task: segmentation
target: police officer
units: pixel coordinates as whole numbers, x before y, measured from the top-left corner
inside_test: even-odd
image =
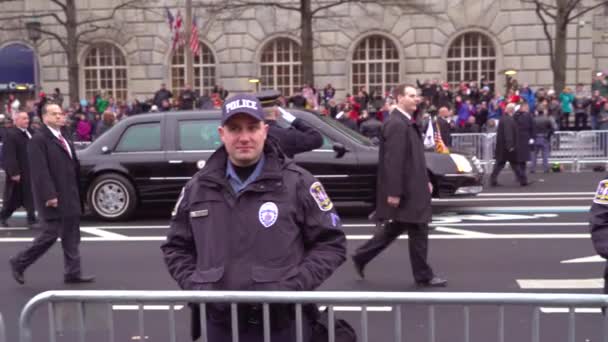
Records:
[[[608,179],[600,181],[590,211],[591,238],[595,249],[598,254],[605,259],[608,259]],[[608,294],[608,264],[607,262],[604,273],[604,294]]]
[[[275,99],[281,94],[277,91],[265,91],[267,92],[258,93],[257,96],[264,106],[270,106],[265,109],[265,114],[264,118],[269,128],[268,133],[269,137],[275,141],[288,158],[293,158],[296,154],[310,151],[319,148],[323,145],[323,137],[316,129],[301,119],[297,118],[292,114],[280,107],[275,105],[276,103]],[[290,125],[288,128],[281,127],[277,122],[279,116]]]
[[[223,144],[208,160],[205,168],[199,171],[185,186],[174,210],[166,242],[161,247],[169,272],[183,290],[257,290],[261,291],[313,290],[326,280],[345,259],[345,236],[341,228],[341,221],[323,187],[311,174],[284,157],[267,138],[269,128],[264,122],[264,112],[258,98],[243,93],[225,101],[219,134]],[[254,304],[239,305],[238,327],[231,327],[230,304],[207,305],[207,328],[209,340],[214,342],[231,341],[231,329],[239,329],[240,341],[262,341],[263,334],[262,306]],[[295,341],[295,325],[293,307],[273,305],[271,309],[271,336],[273,342]],[[197,312],[193,310],[193,339],[197,339],[200,334]],[[304,319],[303,330],[306,342],[311,333],[311,323]]]

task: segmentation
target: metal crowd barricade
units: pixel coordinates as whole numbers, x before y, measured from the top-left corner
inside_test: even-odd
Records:
[[[561,164],[571,164],[572,168],[572,172],[576,170],[576,165],[580,158],[579,151],[579,145],[577,141],[577,132],[565,131],[556,131],[551,137],[551,144],[549,156],[549,162],[557,162]]]
[[[5,326],[2,315],[0,312],[0,342],[6,342],[6,331]]]
[[[484,166],[487,173],[494,157],[494,152],[496,141],[496,133],[455,133],[451,135],[452,143],[451,151],[459,153],[475,156],[479,159]]]
[[[578,132],[576,141],[577,143],[578,157],[579,155],[576,171],[580,171],[581,166],[584,164],[596,164],[600,163],[605,165],[608,160],[608,131],[605,130],[601,131],[582,131]]]
[[[608,295],[589,294],[492,293],[356,292],[242,292],[216,291],[49,291],[40,294],[31,299],[22,310],[19,322],[20,342],[32,342],[32,320],[37,309],[48,307],[51,338],[45,340],[56,342],[55,329],[57,322],[55,315],[55,305],[71,303],[76,305],[78,314],[79,341],[85,341],[86,337],[84,308],[86,304],[106,304],[108,311],[108,330],[111,334],[109,340],[114,342],[114,323],[112,313],[112,304],[136,303],[139,308],[137,325],[141,340],[145,337],[145,327],[144,304],[169,304],[168,325],[171,342],[176,342],[175,316],[174,305],[186,303],[199,303],[201,311],[201,341],[207,342],[206,305],[210,303],[231,303],[231,326],[238,326],[237,303],[263,303],[263,329],[265,342],[270,342],[270,324],[269,303],[294,304],[296,323],[296,342],[303,342],[302,320],[303,316],[303,304],[311,303],[327,305],[329,321],[329,342],[335,342],[335,320],[334,306],[342,304],[362,306],[358,341],[368,342],[368,307],[372,305],[381,305],[390,306],[393,313],[394,341],[402,341],[405,336],[402,318],[402,306],[407,305],[428,305],[428,334],[430,342],[435,342],[437,328],[436,307],[440,305],[462,306],[463,312],[465,342],[470,342],[471,332],[470,306],[495,306],[497,310],[497,341],[505,342],[505,306],[532,306],[531,323],[532,342],[540,342],[540,306],[560,306],[569,308],[568,325],[568,342],[575,342],[576,321],[575,316],[575,306],[600,308],[608,305]],[[603,341],[608,342],[608,316],[603,316],[602,321]],[[239,336],[233,329],[232,342],[238,342]]]

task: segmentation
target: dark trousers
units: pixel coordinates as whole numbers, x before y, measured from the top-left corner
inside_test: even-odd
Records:
[[[543,170],[545,173],[549,172],[548,160],[550,152],[550,140],[543,136],[537,136],[533,147],[532,158],[531,173],[535,173],[538,155],[540,152],[542,156],[543,166]]]
[[[565,130],[569,128],[569,117],[570,113],[562,113],[560,117],[560,129]]]
[[[575,113],[575,130],[579,131],[585,129],[587,125],[587,113],[583,112],[579,112]]]
[[[207,331],[208,341],[219,342],[232,342],[232,331],[224,326],[222,325],[214,324],[208,321],[207,326]],[[290,325],[280,330],[273,330],[271,321],[270,341],[274,342],[292,342],[296,341],[296,322],[292,320]],[[248,342],[264,342],[263,325],[259,324],[255,325],[250,325],[240,329],[239,336],[239,341]],[[310,322],[303,314],[302,330],[303,342],[311,342],[312,327]]]
[[[410,261],[414,278],[416,282],[424,282],[432,279],[434,275],[431,266],[427,263],[428,245],[428,229],[425,224],[392,222],[377,230],[372,238],[356,250],[354,257],[353,255],[354,260],[364,266],[372,260],[393,242],[400,235],[407,230],[409,239],[408,241]]]
[[[0,212],[0,221],[5,221],[12,216],[15,210],[22,206],[26,209],[28,223],[32,223],[35,222],[35,211],[32,199],[32,195],[28,188],[22,182],[15,182],[10,180],[10,176],[6,175],[6,179],[3,197],[3,204],[2,209]]]
[[[15,259],[16,267],[23,271],[37,260],[52,247],[58,237],[60,237],[64,256],[64,274],[67,276],[79,276],[81,273],[81,267],[79,250],[80,236],[79,223],[80,217],[65,217],[55,220],[42,220],[42,227],[43,231],[34,240],[31,246],[17,255]]]
[[[526,166],[526,162],[521,162],[509,161],[511,167],[515,174],[517,180],[521,185],[527,184]],[[507,161],[496,161],[492,172],[490,177],[491,183],[495,183],[499,174],[505,167]]]

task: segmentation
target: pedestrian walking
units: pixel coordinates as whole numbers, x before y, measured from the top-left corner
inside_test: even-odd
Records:
[[[2,161],[5,172],[5,183],[2,210],[0,212],[0,224],[4,227],[9,227],[7,221],[12,215],[16,209],[22,206],[26,209],[27,215],[27,223],[30,228],[39,228],[36,222],[35,210],[32,197],[32,192],[30,172],[27,149],[33,132],[28,129],[29,123],[29,115],[25,112],[18,112],[13,115],[13,122],[14,126],[6,129],[3,139],[2,154]]]
[[[420,99],[414,86],[401,84],[394,89],[394,96],[397,100],[397,105],[383,125],[380,140],[377,186],[377,198],[375,218],[386,223],[383,228],[376,231],[373,237],[355,251],[352,259],[358,275],[363,279],[365,266],[391,244],[403,232],[408,231],[410,261],[415,282],[418,286],[425,287],[445,286],[447,281],[436,276],[427,260],[428,246],[428,224],[431,219],[431,202],[432,186],[428,178],[421,130],[413,117]]]
[[[264,112],[258,98],[243,93],[228,99],[223,106],[223,113],[219,134],[223,144],[207,161],[205,168],[199,171],[185,186],[174,209],[166,242],[161,247],[169,273],[183,290],[192,290],[312,291],[324,282],[345,260],[346,242],[340,219],[322,185],[311,174],[283,156],[272,141],[267,140],[268,126],[264,124]],[[238,330],[240,342],[263,341],[263,312],[261,304],[243,304],[238,306],[238,327],[231,326],[230,304],[206,304],[208,340],[216,342],[232,341],[231,329]],[[272,304],[270,308],[271,341],[276,342],[295,341],[295,319],[293,306]],[[200,313],[197,306],[192,306],[192,336],[195,341],[200,335]],[[303,341],[310,342],[312,320],[304,319],[302,323]]]
[[[505,108],[503,115],[499,121],[496,138],[495,157],[495,162],[493,170],[490,177],[490,186],[498,186],[497,177],[508,161],[515,174],[517,181],[523,186],[528,184],[527,177],[519,165],[519,161],[517,148],[518,142],[517,124],[513,117],[516,105],[513,103],[509,103]],[[526,145],[529,141],[525,141]]]
[[[549,170],[548,158],[549,158],[551,143],[551,138],[555,130],[557,125],[553,118],[549,116],[548,111],[546,108],[548,102],[544,101],[537,106],[538,110],[537,114],[534,119],[534,126],[535,134],[532,157],[531,168],[531,173],[535,173],[538,156],[539,152],[542,156],[543,168],[543,172],[548,174]]]
[[[14,279],[21,284],[25,284],[24,271],[50,249],[60,236],[64,257],[64,283],[85,283],[94,281],[94,277],[82,274],[79,248],[80,238],[80,218],[82,206],[79,190],[79,163],[72,143],[61,134],[61,129],[65,124],[66,119],[65,114],[57,104],[46,104],[42,116],[44,124],[40,131],[36,132],[29,143],[28,152],[35,206],[41,218],[42,232],[34,240],[32,245],[9,260]]]
[[[527,163],[530,159],[531,155],[531,151],[535,142],[535,130],[534,119],[530,112],[530,108],[527,102],[523,102],[520,107],[513,116],[517,127],[517,135],[515,151],[516,153],[516,162],[522,174],[526,175],[526,171]],[[521,184],[523,186],[529,185],[526,178],[526,182]]]

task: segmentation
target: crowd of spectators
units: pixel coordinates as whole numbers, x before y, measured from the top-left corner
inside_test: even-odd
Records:
[[[512,78],[505,95],[500,94],[490,82],[484,79],[480,81],[461,82],[456,87],[444,81],[433,80],[417,81],[422,101],[419,108],[423,118],[434,117],[443,106],[447,112],[446,118],[450,125],[452,133],[469,133],[494,132],[507,103],[527,103],[531,114],[536,116],[546,114],[559,130],[608,129],[608,80],[605,74],[597,73],[590,85],[577,84],[574,90],[568,87],[557,93],[554,89],[534,88],[525,83],[521,84]],[[15,111],[24,110],[30,114],[31,125],[34,130],[41,125],[40,113],[45,103],[52,101],[65,108],[69,122],[68,129],[74,141],[92,141],[119,121],[128,116],[152,112],[199,109],[219,109],[230,93],[218,84],[209,92],[199,94],[189,85],[175,95],[163,83],[153,97],[145,101],[135,100],[128,102],[116,101],[110,94],[100,93],[89,99],[83,99],[76,103],[66,104],[59,88],[48,94],[40,92],[37,98],[21,103],[11,94],[5,105],[3,126],[11,125],[10,119]],[[382,122],[389,113],[394,102],[391,91],[374,89],[370,91],[363,88],[340,99],[336,96],[337,92],[330,83],[321,89],[316,89],[310,85],[305,85],[298,91],[290,96],[283,96],[278,100],[283,106],[310,109],[333,118],[371,138],[378,136]]]

